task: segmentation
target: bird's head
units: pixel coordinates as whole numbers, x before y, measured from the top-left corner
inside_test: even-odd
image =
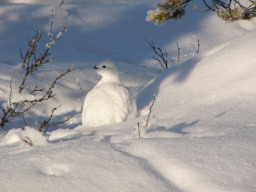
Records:
[[[102,81],[114,81],[112,82],[119,81],[117,82],[121,81],[119,79],[119,74],[117,69],[115,65],[115,64],[110,61],[107,61],[103,62],[94,67],[94,68],[97,72],[102,78]]]

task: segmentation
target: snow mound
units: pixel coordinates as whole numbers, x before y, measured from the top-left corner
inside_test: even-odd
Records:
[[[47,138],[34,128],[33,128],[26,126],[25,129],[17,128],[19,129],[11,129],[5,136],[0,145],[3,146],[7,145],[24,144],[28,144],[34,146],[43,146],[47,145]]]

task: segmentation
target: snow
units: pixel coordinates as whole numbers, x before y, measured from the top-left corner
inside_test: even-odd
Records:
[[[24,130],[20,128],[16,129],[11,129],[5,136],[0,145],[2,146],[9,145],[14,145],[20,143],[27,144],[26,143],[26,141],[30,143],[30,142],[33,143],[34,146],[42,146],[47,145],[47,138],[43,136],[40,132],[33,128],[26,126],[24,129]],[[25,140],[25,143],[23,143],[22,139],[23,140]]]
[[[21,62],[19,55],[19,49],[25,50],[26,41],[39,28],[45,32],[41,48],[47,43],[51,10],[54,5],[55,15],[53,37],[58,35],[63,26],[68,29],[52,49],[51,54],[56,60],[45,66],[26,82],[32,87],[36,85],[47,86],[61,73],[71,65],[74,70],[62,79],[55,87],[55,98],[38,106],[24,116],[29,126],[25,126],[22,118],[13,119],[5,128],[0,130],[0,151],[1,155],[0,166],[1,177],[0,181],[1,191],[64,191],[97,191],[200,192],[222,192],[226,191],[243,192],[256,192],[256,119],[255,84],[256,80],[255,35],[255,20],[247,22],[243,21],[227,24],[223,22],[213,13],[199,13],[190,8],[182,21],[172,21],[163,26],[159,27],[145,21],[147,11],[155,8],[157,1],[96,0],[67,0],[60,6],[61,1],[30,0],[26,1],[0,1],[0,106],[8,101],[10,81],[13,75],[14,99],[19,99],[17,88],[22,77]],[[99,82],[100,78],[92,67],[106,59],[114,62],[119,70],[120,79],[136,96],[139,117],[123,122],[84,128],[81,119],[84,97]],[[168,52],[170,57],[177,59],[177,41],[181,49],[180,62],[171,65],[169,69],[164,71],[152,58],[153,52],[144,39],[151,40]],[[50,116],[52,108],[61,105],[54,115],[54,121],[62,120],[71,115],[75,116],[67,123],[50,129],[44,135],[37,131],[41,122]],[[196,54],[198,38],[200,42],[200,53]],[[32,141],[33,147],[23,141]],[[151,105],[152,111],[147,121]],[[29,97],[27,92],[23,97]],[[156,99],[152,106],[154,95]]]

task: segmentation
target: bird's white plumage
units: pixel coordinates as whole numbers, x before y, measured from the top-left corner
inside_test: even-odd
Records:
[[[120,80],[118,71],[115,65],[111,62],[104,62],[94,67],[99,75],[101,75],[101,79],[95,87],[89,92],[85,98],[83,107],[82,118],[82,122],[83,126],[88,126],[93,127],[106,124],[117,122],[121,122],[132,119],[136,118],[137,114],[137,110],[136,101],[134,97],[131,93],[123,84]]]

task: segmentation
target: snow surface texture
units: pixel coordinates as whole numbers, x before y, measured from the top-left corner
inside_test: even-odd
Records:
[[[68,30],[52,51],[53,58],[58,58],[26,82],[30,85],[46,85],[57,75],[73,64],[74,71],[64,78],[56,87],[56,96],[53,101],[39,106],[25,116],[30,127],[25,127],[22,119],[13,120],[5,129],[0,131],[0,190],[6,192],[21,191],[32,192],[57,191],[68,192],[72,191],[115,192],[137,191],[158,192],[256,192],[256,104],[255,100],[256,64],[255,54],[256,46],[256,25],[255,21],[226,24],[212,13],[202,14],[189,9],[184,20],[170,23],[159,28],[145,21],[146,11],[154,8],[157,1],[139,0],[110,0],[65,0],[61,7],[60,1],[28,0],[0,1],[0,100],[1,104],[8,100],[9,82],[13,74],[13,89],[18,85],[18,78],[22,76],[19,61],[19,48],[23,50],[27,39],[38,28],[48,31],[52,3],[55,8],[54,34],[58,34],[60,28],[66,26]],[[121,82],[135,93],[137,101],[138,111],[137,119],[95,127],[84,128],[81,124],[81,116],[84,97],[100,79],[92,68],[99,62],[107,59],[113,61],[119,69]],[[181,49],[180,63],[173,64],[164,72],[152,58],[153,53],[144,39],[153,41],[167,51],[172,59],[177,57],[177,41]],[[39,134],[33,129],[39,126],[40,120],[44,120],[51,112],[51,107],[62,105],[56,112],[56,120],[61,119],[68,115],[75,115],[70,123],[51,130],[44,135]],[[146,130],[145,126],[154,94],[156,98]],[[32,148],[22,140],[28,138],[35,144]],[[200,53],[196,55],[198,38],[200,42]]]
[[[114,63],[107,61],[93,67],[102,78],[98,83],[87,95],[84,101],[82,117],[82,125],[92,127],[118,122],[122,122],[128,120],[135,119],[137,116],[137,110],[136,101],[132,93],[124,86],[119,77],[119,73]]]

